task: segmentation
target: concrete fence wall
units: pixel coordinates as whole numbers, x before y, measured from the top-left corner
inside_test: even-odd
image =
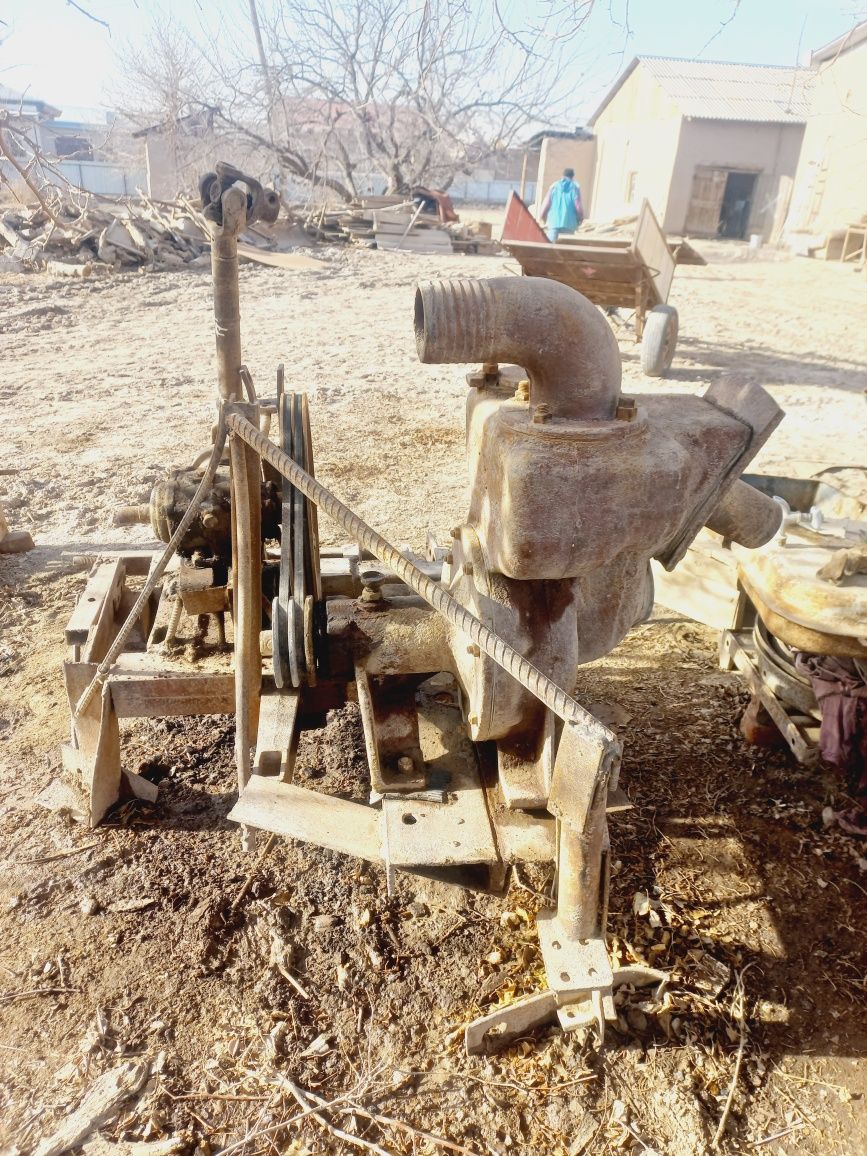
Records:
[[[146,187],[146,172],[141,169],[129,169],[123,166],[100,162],[61,161],[52,163],[55,173],[44,169],[45,178],[60,186],[64,179],[73,185],[93,193],[112,196],[137,196],[137,189]],[[5,161],[0,164],[0,171],[5,181],[17,187],[21,184],[19,174]]]
[[[467,180],[456,180],[448,190],[449,194],[455,202],[466,202],[504,206],[511,191],[520,192],[520,182],[511,180],[493,180],[489,181]],[[524,201],[532,204],[536,195],[537,182],[528,180],[525,185]]]

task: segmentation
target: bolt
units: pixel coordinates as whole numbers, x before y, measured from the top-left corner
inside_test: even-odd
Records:
[[[203,527],[207,529],[216,529],[219,525],[219,520],[217,516],[214,512],[211,511],[207,512],[202,512],[201,519]]]
[[[530,387],[530,383],[528,379],[522,379],[517,383],[517,387],[514,396],[516,400],[523,401],[529,401]]]
[[[473,713],[468,715],[468,720],[469,725],[473,727],[478,726],[479,720],[479,716]]]
[[[369,586],[365,586],[362,591],[361,596],[361,601],[367,603],[373,603],[382,601],[383,597],[381,590]]]
[[[451,529],[450,534],[453,539],[459,539],[461,535],[461,526],[456,526]]]
[[[467,653],[472,656],[477,658],[480,657],[481,653],[480,647],[474,643],[467,646]]]
[[[482,364],[482,372],[485,377],[499,377],[499,367],[497,362],[488,362]]]
[[[466,560],[463,564],[463,570],[464,574],[468,576],[472,576],[474,572],[474,565],[472,561]]]
[[[535,424],[542,424],[550,421],[552,416],[550,406],[545,403],[540,403],[534,407],[532,421]]]
[[[453,563],[453,554],[450,550],[444,557],[444,561],[447,565],[451,566]]]
[[[413,759],[408,756],[401,756],[398,760],[397,765],[400,773],[406,775],[412,774],[415,769]]]

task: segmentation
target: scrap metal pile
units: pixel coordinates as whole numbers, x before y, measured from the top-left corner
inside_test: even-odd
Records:
[[[75,728],[65,762],[79,768],[96,824],[124,790],[155,790],[121,768],[119,718],[235,713],[239,799],[231,813],[250,847],[260,829],[380,863],[390,887],[397,871],[431,873],[455,883],[503,891],[512,865],[529,862],[552,865],[556,906],[537,917],[547,988],[467,1026],[466,1045],[483,1052],[555,1017],[566,1030],[594,1025],[600,1034],[614,1013],[613,987],[664,979],[650,968],[612,968],[606,945],[609,845],[607,814],[629,805],[618,784],[622,744],[571,692],[580,665],[606,655],[653,606],[652,557],[673,569],[704,524],[751,548],[771,539],[781,523],[781,506],[738,479],[783,415],[758,385],[717,383],[703,395],[622,396],[618,346],[604,317],[583,295],[557,281],[527,277],[425,283],[415,293],[414,324],[420,361],[481,364],[468,378],[469,505],[466,520],[418,553],[397,549],[315,479],[307,397],[285,390],[280,369],[273,391],[256,390],[241,360],[237,242],[241,231],[274,212],[273,195],[227,165],[202,179],[202,203],[211,228],[219,394],[213,446],[188,469],[168,475],[139,514],[168,545],[163,552],[114,555],[95,568],[67,629],[66,685]],[[352,699],[360,706],[369,775],[369,806],[299,786],[292,781],[299,728],[321,726],[327,711]],[[317,518],[324,512],[352,541],[344,550],[320,550]],[[194,641],[194,663],[175,647]]]
[[[100,267],[127,268],[146,266],[167,269],[198,263],[207,267],[209,238],[197,219],[200,215],[194,207],[177,204],[158,205],[148,201],[119,201],[85,195],[78,202],[67,198],[57,205],[46,208],[39,204],[6,209],[0,216],[0,236],[6,247],[2,252],[7,269],[46,269],[51,272],[89,275]]]
[[[210,267],[210,234],[200,207],[185,198],[175,202],[159,202],[146,198],[103,198],[91,193],[55,198],[52,203],[10,207],[0,213],[0,266],[6,271],[45,271],[58,275],[89,276],[110,271],[142,268],[152,270]],[[273,222],[249,226],[243,233],[241,255],[246,259],[280,264],[267,258],[269,254],[295,249],[304,238],[293,234],[294,220],[285,217],[276,229]]]

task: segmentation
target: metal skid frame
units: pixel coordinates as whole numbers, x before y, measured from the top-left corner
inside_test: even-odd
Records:
[[[267,436],[268,416],[286,404],[279,376],[277,402],[260,403],[240,359],[237,235],[268,198],[234,169],[221,167],[202,182],[211,226],[220,407],[212,457],[200,488],[203,492],[228,439],[231,485],[231,585],[211,587],[172,554],[180,539],[182,524],[162,555],[130,552],[97,564],[66,632],[71,654],[64,670],[73,718],[73,740],[66,754],[87,785],[90,823],[97,823],[126,788],[153,797],[154,787],[121,770],[119,718],[234,713],[238,800],[229,816],[241,825],[248,850],[261,829],[383,864],[391,886],[395,870],[432,872],[459,882],[467,869],[487,888],[502,890],[511,863],[554,862],[556,910],[540,916],[538,935],[549,989],[468,1026],[466,1048],[483,1052],[554,1016],[566,1030],[594,1024],[601,1035],[613,1012],[612,989],[619,982],[659,982],[664,976],[653,969],[612,970],[605,945],[608,892],[608,812],[629,806],[617,787],[621,745],[612,732],[454,596],[442,581],[443,550],[430,543],[426,560],[394,547],[316,480],[301,407],[294,403],[291,438],[283,420],[280,446]],[[471,735],[479,720],[467,717],[453,652],[488,659],[542,704],[544,718],[535,762],[503,747],[496,775],[481,773]],[[370,770],[373,806],[349,802],[292,783],[299,730],[354,696],[360,705]],[[284,537],[291,528],[292,582],[282,582],[271,615],[277,633],[263,634],[263,558],[261,490],[262,475],[283,480]],[[348,667],[332,671],[328,613],[334,607],[358,633],[377,637],[386,653],[354,649]],[[319,551],[314,520],[321,509],[359,546],[345,553]],[[199,644],[194,665],[171,650],[184,611],[197,622]],[[201,499],[197,490],[183,518],[192,518]],[[463,574],[473,575],[472,558],[464,546]],[[138,597],[126,578],[146,577]],[[399,638],[390,664],[388,630]],[[231,608],[231,639],[226,639],[226,608]]]

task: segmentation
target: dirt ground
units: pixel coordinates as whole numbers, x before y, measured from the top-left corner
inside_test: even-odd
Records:
[[[606,1046],[544,1029],[492,1058],[466,1058],[460,1037],[466,1020],[540,984],[541,968],[532,918],[551,880],[519,872],[502,898],[454,890],[407,874],[389,900],[381,870],[322,851],[280,843],[258,861],[243,854],[227,813],[234,797],[230,719],[136,723],[124,729],[125,764],[160,784],[157,804],[128,803],[92,832],[33,800],[57,775],[69,721],[60,672],[64,625],[87,572],[75,556],[149,537],[147,530],[112,528],[113,508],[143,500],[162,468],[187,464],[209,441],[214,367],[208,274],[188,272],[79,281],[7,275],[0,279],[3,425],[0,437],[0,498],[13,525],[31,530],[38,549],[0,562],[0,1143],[24,1156],[66,1118],[102,1073],[126,1061],[141,1087],[107,1123],[105,1136],[125,1141],[171,1140],[195,1155],[346,1152],[599,1153],[626,1151],[683,1156],[708,1150],[731,1092],[724,1152],[855,1154],[867,1150],[867,949],[867,844],[822,827],[822,807],[842,801],[834,775],[801,770],[785,752],[747,748],[736,725],[746,698],[736,678],[716,669],[714,633],[661,610],[604,660],[582,669],[577,697],[606,707],[626,743],[622,780],[636,807],[612,822],[611,950],[622,960],[641,959],[672,971],[666,995],[624,994]],[[502,258],[436,258],[331,249],[317,272],[243,268],[242,304],[246,360],[263,393],[284,361],[288,387],[310,391],[318,476],[393,541],[421,546],[428,527],[441,533],[464,515],[463,368],[418,365],[412,330],[413,284],[424,277],[497,274],[514,266]],[[626,330],[622,346],[627,393],[661,388],[691,393],[722,377],[768,386],[788,415],[756,463],[762,470],[808,476],[826,467],[864,465],[867,364],[863,324],[867,284],[840,266],[764,255],[750,260],[743,246],[708,245],[709,267],[678,269],[672,299],[680,311],[681,337],[673,373],[664,384],[643,379]],[[350,795],[365,773],[359,721],[351,705],[301,740],[301,779]],[[867,497],[855,470],[842,483]],[[252,868],[250,893],[234,904]],[[312,1116],[316,1096],[332,1106]]]

